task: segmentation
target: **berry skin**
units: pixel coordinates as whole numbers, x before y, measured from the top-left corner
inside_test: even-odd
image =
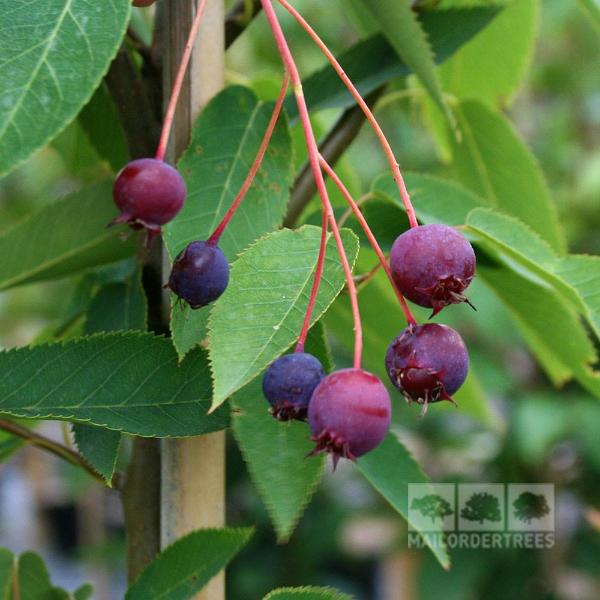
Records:
[[[400,235],[393,244],[390,256],[390,266],[395,283],[402,294],[418,305],[433,309],[432,317],[448,305],[463,302],[469,303],[463,292],[469,285],[475,273],[475,255],[472,247],[466,238],[452,227],[438,224],[433,224],[412,228]]]
[[[385,363],[388,374],[392,382],[403,394],[409,403],[414,401],[423,405],[423,414],[425,414],[429,403],[445,400],[453,401],[451,395],[457,391],[465,381],[468,372],[469,360],[467,349],[460,335],[450,327],[439,324],[427,324],[407,327],[389,346],[386,354]]]
[[[263,393],[270,404],[273,416],[279,420],[285,421],[293,419],[300,420],[306,420],[309,402],[315,389],[325,376],[323,368],[319,360],[311,354],[305,353],[294,353],[282,356],[272,363],[265,373],[262,383]]]
[[[113,196],[115,203],[121,212],[119,216],[113,220],[110,224],[129,223],[133,229],[144,228],[148,230],[149,239],[161,232],[161,226],[173,219],[182,208],[186,195],[186,188],[184,180],[175,168],[160,160],[147,158],[131,161],[118,173],[113,186]]]
[[[229,280],[229,264],[226,257],[218,246],[204,241],[194,241],[189,244],[177,257],[174,261],[168,282],[166,286],[174,292],[180,298],[188,303],[192,309],[197,309],[207,305],[221,296],[227,287]]]
[[[383,383],[376,376],[361,369],[354,368],[339,370],[325,377],[315,390],[308,407],[308,418],[313,440],[317,445],[311,454],[326,452],[332,453],[334,469],[340,457],[354,460],[377,447],[383,440],[389,430],[391,415],[391,403],[389,394]]]

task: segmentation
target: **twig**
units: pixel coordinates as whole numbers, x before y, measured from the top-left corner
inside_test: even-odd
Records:
[[[106,484],[105,479],[78,453],[64,445],[27,428],[23,427],[12,421],[5,419],[0,419],[0,428],[10,434],[23,439],[30,444],[53,454],[74,465],[84,469],[90,475],[104,484]],[[116,473],[111,484],[118,489],[121,483],[121,475]]]

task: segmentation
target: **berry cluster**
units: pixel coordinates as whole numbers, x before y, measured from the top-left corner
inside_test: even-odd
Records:
[[[331,453],[335,467],[340,457],[354,460],[377,447],[388,433],[391,419],[391,401],[387,389],[377,377],[361,368],[362,332],[356,287],[325,184],[324,175],[328,176],[340,190],[363,229],[394,289],[409,326],[390,343],[385,359],[385,366],[391,381],[408,401],[422,405],[424,414],[429,404],[444,400],[452,401],[452,396],[464,382],[468,369],[468,353],[460,335],[449,327],[438,324],[417,324],[404,298],[432,310],[432,317],[449,305],[468,301],[464,293],[475,273],[475,255],[467,239],[452,227],[436,224],[422,226],[418,223],[395,156],[372,112],[332,54],[300,14],[285,0],[278,0],[296,19],[324,53],[367,117],[385,151],[410,222],[411,228],[396,239],[388,262],[356,203],[333,169],[320,154],[312,128],[297,68],[270,0],[261,1],[287,71],[274,110],[258,152],[242,188],[219,224],[207,240],[197,240],[188,244],[174,260],[167,286],[193,309],[204,307],[222,295],[229,282],[229,263],[217,243],[249,188],[260,166],[280,114],[288,86],[292,82],[307,145],[309,160],[322,204],[322,232],[317,265],[304,319],[295,352],[281,357],[271,364],[263,377],[263,391],[274,417],[282,421],[294,420],[308,421],[315,447],[311,454]],[[156,156],[132,161],[117,176],[113,190],[114,200],[121,213],[112,221],[147,230],[148,244],[182,208],[186,193],[185,183],[177,170],[163,161],[177,101],[205,3],[200,0],[174,86]],[[336,371],[326,376],[319,360],[303,350],[322,276],[329,227],[333,236],[344,271],[352,308],[355,338],[353,367]],[[133,0],[136,6],[150,6],[152,0]]]

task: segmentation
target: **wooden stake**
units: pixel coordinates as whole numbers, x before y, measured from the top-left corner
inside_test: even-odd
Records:
[[[225,522],[225,433],[220,432],[199,437],[162,441],[161,520],[161,544],[163,548],[173,543],[180,537],[196,529],[210,527],[223,527]],[[189,73],[183,88],[176,115],[168,156],[169,162],[174,163],[188,143],[192,124],[202,108],[224,85],[224,0],[208,0],[199,35],[192,57]],[[162,29],[165,43],[165,92],[170,89],[192,20],[196,0],[178,0],[163,3]],[[224,600],[224,576],[221,572],[196,596],[197,600]],[[170,269],[167,263],[164,273],[165,279]]]

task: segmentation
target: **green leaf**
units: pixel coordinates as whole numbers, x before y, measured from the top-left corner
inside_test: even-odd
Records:
[[[80,272],[101,265],[113,262],[134,254],[136,247],[136,237],[132,236],[128,241],[121,241],[118,230],[106,228],[107,222],[117,214],[112,200],[111,187],[108,182],[86,188],[44,208],[0,236],[0,255],[4,257],[0,267],[0,289],[5,289],[26,283],[75,275]]]
[[[121,442],[121,432],[76,422],[72,427],[75,442],[81,454],[105,480],[110,487],[111,481],[115,470]]]
[[[226,566],[248,541],[253,533],[253,529],[211,529],[199,530],[181,538],[163,551],[158,556],[141,574],[125,595],[125,600],[185,600],[194,596],[215,575]]]
[[[220,430],[227,426],[228,416],[224,410],[207,417],[211,388],[206,353],[198,349],[179,365],[176,354],[169,340],[151,335],[131,332],[97,335],[56,344],[11,350],[0,353],[0,370],[3,374],[0,384],[0,412],[27,418],[57,419],[88,423],[137,435],[154,437],[189,436]]]
[[[373,451],[358,459],[357,464],[359,470],[373,486],[390,504],[397,511],[406,519],[408,523],[414,526],[409,517],[408,504],[408,484],[420,484],[429,483],[429,480],[404,446],[393,433],[388,433],[382,444]],[[423,538],[444,569],[450,569],[450,559],[445,548],[430,544],[429,536]],[[436,527],[435,523],[430,526],[432,530]]]
[[[7,173],[61,131],[77,114],[98,86],[121,42],[127,25],[131,4],[130,0],[115,0],[95,7],[87,0],[34,0],[30,2],[15,2],[11,0],[0,0],[0,13],[3,17],[0,26],[0,46],[2,50],[0,62],[0,175]]]
[[[454,142],[453,154],[454,158],[453,168],[459,180],[469,189],[488,200],[490,205],[518,218],[537,232],[557,253],[563,253],[565,249],[564,235],[559,225],[556,208],[550,196],[541,171],[535,159],[506,118],[476,101],[464,101],[456,108],[456,115],[463,138],[461,143]]]
[[[464,45],[440,70],[440,77],[445,90],[461,98],[476,98],[494,105],[507,105],[514,96],[528,69],[533,53],[538,25],[540,9],[539,0],[513,0],[502,12],[481,34]]]
[[[19,556],[18,563],[18,577],[17,581],[18,591],[14,596],[20,600],[69,600],[69,594],[62,589],[53,587],[50,578],[48,571],[44,562],[40,556],[32,552],[25,552]]]
[[[124,330],[146,331],[147,306],[141,280],[141,272],[139,268],[131,277],[120,283],[109,283],[100,289],[89,306],[84,330],[86,334]],[[97,427],[76,422],[72,428],[76,443],[81,453],[104,478],[110,486],[116,465],[121,441],[121,434],[117,431]]]
[[[242,453],[252,479],[268,511],[280,542],[288,540],[311,497],[322,475],[324,462],[323,457],[305,458],[315,445],[310,442],[307,424],[294,421],[283,423],[279,422],[270,415],[268,403],[262,393],[262,376],[235,394],[231,399],[232,407],[232,426],[234,435]]]
[[[147,304],[141,280],[141,271],[138,271],[133,277],[121,283],[113,283],[102,287],[92,301],[87,311],[87,316],[84,330],[86,334],[124,330],[133,330],[146,331]]]
[[[412,2],[408,0],[379,0],[375,2],[363,0],[378,22],[381,30],[396,52],[417,76],[439,107],[445,112],[450,123],[454,122],[453,116],[444,99],[435,65],[433,52],[421,25],[412,9]]]
[[[84,584],[74,591],[73,596],[74,600],[92,600],[94,589],[91,584]]]
[[[7,600],[9,596],[12,585],[14,562],[14,557],[12,552],[5,548],[0,548],[0,598]]]
[[[443,223],[453,226],[463,225],[469,212],[475,208],[488,205],[487,201],[455,183],[428,175],[413,173],[405,173],[404,178],[419,220],[424,224],[437,223]],[[397,187],[391,175],[386,174],[377,178],[372,185],[372,191],[378,196],[391,200],[404,210],[398,194]]]
[[[600,397],[600,377],[590,368],[596,359],[594,347],[588,337],[585,329],[571,307],[555,292],[547,286],[533,281],[505,268],[494,268],[480,264],[478,268],[478,276],[492,288],[510,311],[519,330],[550,379],[558,386],[574,377],[592,393]]]
[[[586,13],[590,18],[592,23],[596,28],[596,29],[600,30],[600,5],[597,0],[578,0],[581,7]]]
[[[164,228],[164,240],[172,259],[191,241],[206,239],[223,217],[240,189],[257,152],[273,110],[273,104],[259,101],[251,90],[233,85],[217,95],[206,107],[195,124],[190,145],[177,164],[186,181],[188,194],[184,207],[175,219]],[[290,134],[286,118],[281,116],[260,169],[251,188],[222,236],[219,245],[230,261],[253,241],[280,226],[284,215],[293,178],[293,154]],[[173,305],[171,326],[174,344],[182,357],[205,337],[209,309],[193,310],[186,306]]]
[[[343,593],[331,588],[307,586],[305,587],[297,587],[279,588],[266,595],[262,600],[352,600],[352,596]]]
[[[96,90],[93,96],[80,113],[78,119],[82,127],[99,156],[108,162],[114,172],[119,171],[130,159],[126,137],[119,119],[118,113],[110,95],[104,84],[101,84]]]
[[[356,44],[336,57],[349,77],[363,96],[388,82],[401,76],[406,76],[412,72],[409,66],[403,62],[383,35],[377,34]],[[501,10],[495,6],[423,12],[419,17],[423,29],[429,40],[436,64],[442,63],[456,52],[459,47],[488,25]],[[328,64],[303,80],[303,88],[307,102],[313,112],[327,108],[344,108],[354,105],[354,100],[331,66]],[[285,102],[286,111],[293,121],[297,118],[297,108],[295,98],[291,95]],[[364,0],[359,1],[363,5]]]
[[[219,406],[232,394],[254,378],[291,345],[298,337],[307,305],[318,255],[320,228],[308,225],[294,231],[285,229],[264,237],[242,254],[232,267],[229,287],[211,312],[209,323],[210,337],[210,358],[214,383],[213,407]],[[316,322],[341,290],[344,284],[344,275],[332,238],[328,243],[323,276],[311,322]],[[357,236],[344,229],[342,235],[349,261],[352,265],[358,252]],[[235,370],[230,367],[235,356]]]

